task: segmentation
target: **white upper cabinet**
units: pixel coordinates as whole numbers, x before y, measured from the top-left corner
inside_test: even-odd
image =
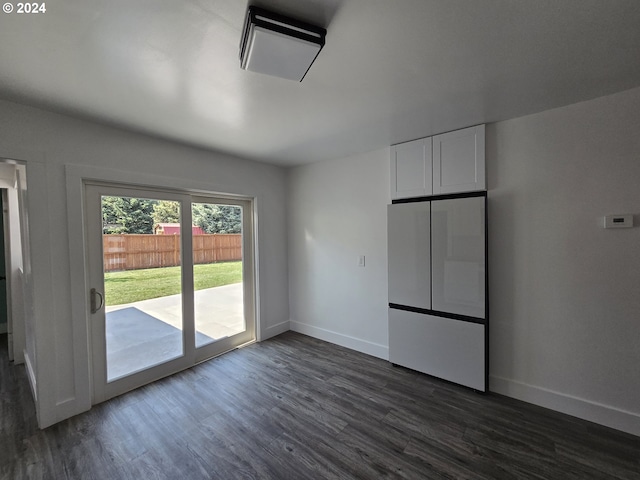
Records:
[[[391,146],[391,173],[390,177],[391,181],[391,199],[407,198],[432,195],[432,142],[431,138],[426,138]]]
[[[434,136],[433,141],[433,194],[442,194],[486,190],[485,157],[485,125],[478,126]]]
[[[486,190],[485,155],[485,125],[480,125],[464,129],[391,146],[390,162],[391,166],[391,200],[397,199]]]

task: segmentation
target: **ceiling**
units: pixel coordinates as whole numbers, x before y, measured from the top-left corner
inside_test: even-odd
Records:
[[[508,119],[640,86],[640,1],[629,0],[279,0],[250,2],[327,28],[326,44],[302,83],[271,77],[240,69],[238,49],[247,3],[243,0],[57,0],[47,4],[46,14],[0,14],[0,98],[61,112],[200,147],[279,165],[296,165],[374,150],[388,145],[476,124]]]

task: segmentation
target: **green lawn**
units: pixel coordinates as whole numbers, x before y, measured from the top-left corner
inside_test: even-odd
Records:
[[[118,305],[181,293],[180,267],[167,267],[165,268],[158,268],[112,272],[106,272],[105,277],[105,302],[107,306]],[[195,290],[199,290],[224,285],[242,282],[242,261],[221,263],[194,265]]]

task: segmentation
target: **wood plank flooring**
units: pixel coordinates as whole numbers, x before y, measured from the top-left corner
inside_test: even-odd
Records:
[[[493,394],[482,395],[347,349],[289,331],[273,339],[237,350],[95,407],[90,411],[43,430],[38,430],[24,367],[8,365],[5,336],[0,336],[0,479],[17,479],[373,479],[398,478],[411,479],[640,479],[640,438]]]

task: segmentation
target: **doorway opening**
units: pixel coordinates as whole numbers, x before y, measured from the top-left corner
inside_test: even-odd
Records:
[[[28,235],[26,215],[26,166],[12,160],[0,159],[0,193],[2,236],[2,245],[0,245],[0,334],[6,335],[8,359],[15,364],[23,364],[29,357],[27,352],[31,351],[31,362],[35,362],[34,350],[29,350],[29,345],[34,346],[31,326],[28,317],[30,301],[27,280],[30,270],[28,250]]]

